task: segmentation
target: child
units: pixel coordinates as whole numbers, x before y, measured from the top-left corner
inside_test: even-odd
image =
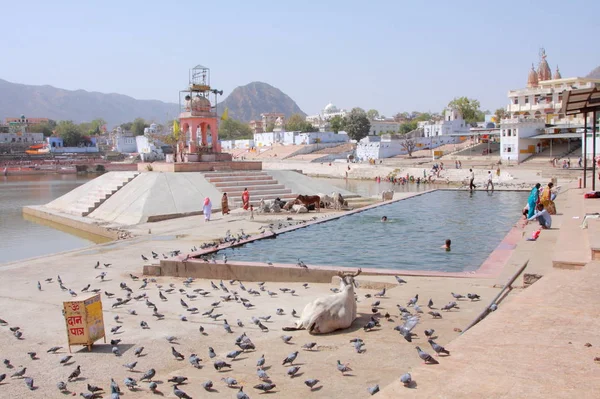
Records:
[[[445,243],[446,244],[441,247],[442,248],[446,250],[446,251],[450,251],[451,249],[451,241],[450,239],[446,239]]]

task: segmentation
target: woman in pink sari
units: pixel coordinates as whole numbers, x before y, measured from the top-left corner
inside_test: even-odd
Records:
[[[203,210],[205,221],[205,222],[210,221],[211,214],[212,208],[212,204],[209,197],[206,197],[204,201]]]
[[[247,188],[245,188],[242,194],[243,209],[248,211],[250,204],[249,205],[250,195]]]

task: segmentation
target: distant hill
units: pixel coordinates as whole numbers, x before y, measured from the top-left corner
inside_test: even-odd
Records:
[[[597,67],[593,70],[586,76],[587,78],[596,79],[600,79],[600,66],[598,67]]]
[[[72,91],[61,89],[46,85],[42,86],[27,85],[13,83],[0,79],[0,117],[3,122],[5,117],[17,117],[23,114],[30,117],[44,117],[56,120],[72,120],[77,123],[88,121],[98,118],[102,118],[106,120],[109,127],[130,121],[137,117],[141,117],[149,121],[163,122],[177,115],[179,108],[178,104],[152,100],[140,100],[124,95],[111,93],[109,94],[79,90]]]
[[[244,86],[240,86],[236,88],[229,94],[225,100],[218,104],[218,111],[220,115],[228,107],[228,117],[245,122],[255,119],[260,119],[260,113],[275,112],[285,114],[286,118],[295,113],[306,115],[291,98],[280,90],[266,83],[260,82],[253,82]]]

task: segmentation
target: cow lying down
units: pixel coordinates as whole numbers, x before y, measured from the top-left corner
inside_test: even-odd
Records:
[[[354,295],[354,289],[356,285],[354,278],[361,273],[361,268],[355,273],[338,273],[341,279],[340,288],[340,292],[329,296],[318,298],[306,305],[299,320],[294,327],[283,327],[283,331],[293,331],[305,329],[312,334],[322,334],[350,327],[356,317],[357,311],[357,307]]]

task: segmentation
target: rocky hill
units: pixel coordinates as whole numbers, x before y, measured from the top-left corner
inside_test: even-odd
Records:
[[[260,119],[260,113],[275,112],[285,114],[286,118],[295,113],[306,115],[291,98],[280,90],[266,83],[260,82],[253,82],[243,86],[239,86],[230,93],[225,100],[218,104],[218,111],[220,115],[228,107],[228,117],[245,122],[255,119]]]
[[[139,100],[125,95],[110,93],[89,92],[84,90],[66,90],[46,85],[42,86],[27,85],[13,83],[0,79],[0,118],[17,117],[23,114],[30,117],[45,117],[56,120],[72,120],[77,123],[102,118],[106,120],[109,127],[130,121],[137,117],[141,117],[149,121],[164,122],[168,117],[173,118],[177,113],[179,108],[177,104],[153,100]]]
[[[597,67],[593,70],[586,76],[587,78],[596,79],[600,79],[600,66],[598,67]]]

